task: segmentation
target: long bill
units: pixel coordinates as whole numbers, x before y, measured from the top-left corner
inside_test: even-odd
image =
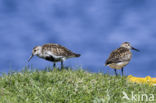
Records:
[[[33,54],[29,57],[28,62],[33,58],[31,57],[35,56]]]
[[[132,50],[136,50],[135,51],[139,52],[141,51],[137,49],[133,47],[132,46]]]

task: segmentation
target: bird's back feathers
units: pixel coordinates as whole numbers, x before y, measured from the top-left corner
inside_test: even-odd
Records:
[[[56,56],[69,57],[78,57],[81,55],[79,54],[73,53],[72,51],[58,44],[46,44],[42,46],[42,53],[45,51],[50,51],[51,52]]]
[[[121,62],[128,61],[131,59],[131,55],[132,55],[129,49],[122,47],[119,48],[113,51],[112,52],[107,60],[106,59],[105,65],[107,65],[113,63],[117,63]]]

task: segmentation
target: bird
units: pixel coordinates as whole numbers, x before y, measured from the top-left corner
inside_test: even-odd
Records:
[[[75,57],[80,57],[80,54],[75,53],[65,47],[58,44],[52,43],[47,43],[49,44],[45,44],[41,46],[35,46],[32,51],[32,54],[28,60],[28,62],[33,58],[31,57],[38,56],[40,58],[53,62],[53,68],[57,67],[56,66],[56,62],[61,62],[61,69],[65,68],[64,67],[63,62],[67,59]]]
[[[120,47],[113,51],[111,53],[105,63],[105,66],[109,66],[109,67],[114,69],[116,77],[118,75],[116,70],[119,69],[121,69],[122,75],[123,77],[123,70],[125,66],[129,63],[132,57],[131,49],[132,50],[134,50],[138,52],[141,51],[131,46],[132,45],[128,42],[125,42],[121,44]]]

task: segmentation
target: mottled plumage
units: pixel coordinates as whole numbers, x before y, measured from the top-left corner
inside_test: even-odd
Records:
[[[60,56],[68,58],[73,57],[79,57],[80,55],[72,52],[72,51],[58,44],[46,44],[42,46],[42,51],[40,51],[44,54],[47,50],[48,51],[52,52],[55,56]]]
[[[119,48],[113,51],[112,52],[107,60],[105,64],[108,65],[113,63],[117,63],[125,61],[130,61],[132,54],[130,50],[126,48],[122,47]],[[121,69],[121,68],[120,67],[120,69]]]
[[[79,54],[73,53],[72,51],[58,44],[54,44],[51,43],[47,44],[46,44],[42,46],[37,46],[33,48],[32,55],[29,60],[29,62],[31,58],[35,55],[37,55],[37,56],[46,60],[54,62],[54,66],[56,65],[55,63],[57,62],[61,62],[61,66],[63,69],[63,61],[64,61],[69,58],[75,57],[79,57],[81,55]]]
[[[131,59],[132,56],[131,49],[138,51],[140,51],[136,49],[129,44],[131,43],[125,42],[120,46],[121,47],[113,51],[112,52],[107,60],[106,59],[105,65],[107,65],[116,70],[115,71],[115,72],[117,76],[116,69],[122,69],[122,76],[123,74],[123,67],[127,65]]]

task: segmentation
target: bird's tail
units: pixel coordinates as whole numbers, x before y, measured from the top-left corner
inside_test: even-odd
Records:
[[[80,57],[82,55],[79,54],[75,54],[75,57]]]

